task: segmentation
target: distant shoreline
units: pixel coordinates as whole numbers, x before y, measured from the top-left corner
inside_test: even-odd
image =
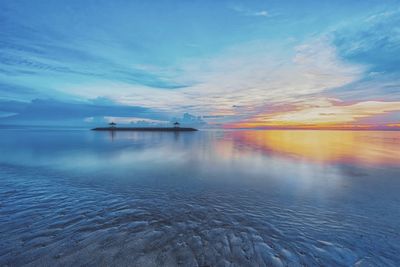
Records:
[[[93,131],[160,131],[175,132],[179,132],[184,131],[182,132],[194,131],[198,131],[198,130],[194,128],[168,127],[100,127],[91,129]]]

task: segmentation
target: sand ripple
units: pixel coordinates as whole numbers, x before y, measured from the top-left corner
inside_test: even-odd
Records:
[[[121,191],[111,188],[98,188],[81,183],[69,184],[48,174],[32,169],[24,170],[3,166],[0,171],[0,266],[53,266],[57,265],[74,266],[88,265],[93,266],[293,266],[384,266],[396,266],[400,261],[399,229],[370,220],[361,213],[344,214],[335,209],[326,209],[310,203],[284,203],[253,190],[237,189],[233,191],[210,188],[182,192],[170,188],[130,186]]]

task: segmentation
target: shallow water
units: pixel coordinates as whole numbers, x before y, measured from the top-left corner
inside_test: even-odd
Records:
[[[296,266],[304,265],[367,266],[399,266],[400,259],[400,132],[332,131],[205,131],[182,133],[118,132],[114,134],[81,130],[54,129],[5,128],[0,131],[0,266],[52,266],[56,265],[133,266]]]

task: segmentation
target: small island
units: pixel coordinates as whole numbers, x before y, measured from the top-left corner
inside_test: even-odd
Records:
[[[100,127],[91,129],[91,130],[96,131],[158,131],[175,132],[179,132],[184,131],[182,132],[194,131],[198,131],[198,130],[194,128],[184,127],[180,127],[180,124],[177,122],[174,123],[174,127],[116,127],[116,123],[112,122],[111,122],[109,127]]]

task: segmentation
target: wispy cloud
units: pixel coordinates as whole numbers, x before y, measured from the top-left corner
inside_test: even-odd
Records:
[[[256,11],[252,13],[250,13],[251,15],[256,16],[263,16],[265,17],[269,15],[269,14],[266,10],[262,10],[260,11]]]
[[[230,9],[240,14],[247,16],[266,17],[270,15],[268,11],[264,9],[259,10],[255,10],[242,6],[236,5],[232,5],[234,6],[230,6]]]
[[[400,55],[400,39],[399,35],[400,15],[400,9],[394,9],[394,10],[382,12],[369,16],[364,20],[357,23],[353,23],[350,28],[349,26],[337,29],[334,33],[334,43],[338,48],[340,55],[349,60],[367,65],[371,72],[384,72],[388,73],[392,72],[399,73]]]

